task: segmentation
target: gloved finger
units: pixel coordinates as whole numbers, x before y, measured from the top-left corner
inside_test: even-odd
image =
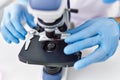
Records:
[[[5,25],[4,24],[6,23],[3,23],[7,20],[5,20],[7,16],[8,19],[9,15],[5,13],[3,14],[3,18],[0,25],[0,31],[3,36],[2,36],[6,42],[10,44],[11,42],[6,36],[6,34],[4,34],[5,29]],[[8,34],[10,33],[5,32]]]
[[[6,12],[4,11],[3,17],[0,25],[1,27],[5,26],[6,22],[7,21],[9,21],[7,20],[11,17],[9,17],[10,15]]]
[[[25,18],[28,25],[32,28],[36,27],[35,23],[34,22],[34,17],[30,14],[26,12],[25,13]]]
[[[87,21],[87,22],[74,29],[73,29],[66,31],[68,33],[73,34],[78,32],[84,29],[92,24],[92,21]]]
[[[114,52],[110,53],[112,52],[105,50],[107,51],[103,52],[107,54],[101,59],[97,61],[96,60],[96,64],[98,62],[103,62],[107,60],[108,59],[110,59],[108,58],[112,56]]]
[[[15,15],[11,15],[7,12],[5,12],[5,14],[3,16],[3,21],[2,19],[1,25],[3,25],[4,27],[4,24],[11,33],[15,32],[14,37],[16,35],[20,37],[22,39],[23,39],[26,33],[27,33],[23,27],[22,26],[20,22],[20,20],[19,16]],[[16,20],[15,18],[16,16]],[[14,18],[14,16],[15,16],[15,17]],[[12,23],[13,23],[13,24],[12,25]],[[19,30],[19,28],[20,28],[20,29]],[[21,29],[22,29],[22,30],[21,31]],[[17,32],[17,33],[16,34],[16,32]],[[18,34],[18,32],[19,32],[19,33]],[[22,36],[23,36],[23,37],[22,38]]]
[[[72,36],[68,36],[65,40],[66,43],[71,43],[76,41],[85,39],[91,37],[95,35],[97,35],[97,31],[95,27],[96,27],[96,24],[95,24],[91,25],[91,26],[86,28],[83,30],[71,35]]]
[[[3,36],[4,40],[8,43],[11,44],[13,42],[7,39],[7,38]]]
[[[23,40],[25,39],[25,36],[24,36],[17,31],[16,30],[15,28],[10,21],[9,21],[7,25],[6,26],[6,27],[11,33],[13,35],[17,38],[19,39],[19,38]]]
[[[4,39],[7,43],[11,44],[11,41],[5,36],[3,35],[5,34],[2,34]]]
[[[102,59],[96,62],[103,62],[106,61],[110,57],[113,56],[116,50],[116,48],[114,47],[115,49],[112,49],[112,47],[111,46],[109,46],[109,43],[107,48],[109,48],[109,49],[105,50],[106,55]],[[117,41],[116,41],[117,42]],[[114,43],[113,44],[114,44]],[[118,44],[118,43],[117,43]]]
[[[102,62],[107,61],[105,60],[109,59],[110,56],[106,55],[106,56],[99,60],[94,63]]]
[[[103,0],[104,3],[112,3],[118,0]]]
[[[18,43],[19,43],[19,40],[11,34],[9,30],[5,27],[2,27],[4,28],[0,31],[3,31],[2,34],[3,35],[5,40],[9,43],[11,42]]]
[[[87,48],[97,45],[98,45],[98,44],[100,41],[100,36],[98,35],[84,40],[78,41],[69,45],[64,48],[64,53],[68,55],[71,54],[72,54],[79,51],[84,49]]]
[[[105,56],[104,52],[101,48],[97,48],[94,52],[85,57],[78,61],[74,64],[74,68],[78,70],[88,66],[89,65],[96,62],[97,61],[101,59]]]
[[[107,60],[112,56],[114,55],[114,52],[106,51],[105,50],[106,56],[101,59],[102,60],[96,61],[96,63],[99,62],[103,62]]]
[[[16,16],[16,18],[11,18],[11,21],[17,32],[18,32],[24,36],[28,33],[27,32],[23,26],[22,25],[20,19],[19,20]]]

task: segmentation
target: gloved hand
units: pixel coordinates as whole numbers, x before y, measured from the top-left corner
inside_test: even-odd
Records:
[[[104,3],[112,3],[118,1],[116,0],[103,0]]]
[[[13,3],[9,5],[10,6],[5,7],[2,21],[0,26],[0,30],[2,34],[2,35],[6,42],[11,43],[11,42],[18,43],[19,43],[19,39],[24,40],[27,33],[22,24],[22,22],[24,19],[31,28],[35,27],[34,20],[33,16],[29,14],[26,8],[26,6],[18,3]]]
[[[106,60],[113,55],[116,50],[117,46],[118,46],[119,36],[119,26],[117,22],[113,19],[103,18],[98,18],[90,20],[89,20],[80,26],[72,30],[69,30],[68,33],[71,33],[71,36],[67,37],[65,40],[65,42],[69,44],[69,45],[65,47],[64,52],[68,55],[72,54],[81,50],[92,47],[98,45],[98,48],[95,50],[90,54],[78,61],[74,64],[74,68],[79,69],[83,68],[93,63],[105,61]]]

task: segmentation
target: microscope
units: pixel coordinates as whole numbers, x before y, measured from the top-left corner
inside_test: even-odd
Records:
[[[76,52],[75,54],[69,55],[65,55],[64,53],[64,49],[68,44],[65,43],[64,40],[67,36],[69,36],[71,35],[65,32],[72,26],[72,22],[70,21],[71,13],[78,13],[78,10],[76,9],[71,9],[70,6],[70,1],[68,0],[51,0],[55,3],[50,3],[50,0],[28,0],[28,10],[30,14],[34,16],[36,25],[36,27],[30,31],[28,33],[27,39],[24,45],[19,54],[19,60],[25,63],[29,64],[40,65],[44,65],[43,71],[47,73],[48,74],[53,75],[59,73],[61,73],[64,67],[72,67],[75,62],[81,59],[81,52]],[[57,80],[61,80],[62,75],[59,75],[59,79],[55,79]],[[44,80],[46,80],[44,77],[46,75],[43,75],[43,79]],[[53,4],[57,6],[55,7],[50,7],[54,5]],[[46,8],[44,7],[49,6]]]

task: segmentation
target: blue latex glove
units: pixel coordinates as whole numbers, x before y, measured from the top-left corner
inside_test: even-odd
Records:
[[[118,1],[116,0],[103,0],[104,3],[112,3]]]
[[[98,45],[98,48],[95,50],[90,54],[78,61],[74,64],[74,68],[76,69],[80,69],[85,67],[93,63],[105,61],[106,60],[113,55],[116,50],[117,46],[118,46],[119,36],[119,26],[117,22],[113,19],[103,18],[95,18],[97,19],[93,19],[86,22],[80,26],[72,30],[70,30],[67,32],[72,34],[72,35],[66,38],[65,41],[65,42],[69,44],[69,45],[65,47],[64,51],[67,55],[74,54],[72,53],[77,52],[84,49],[92,47]]]
[[[2,35],[6,42],[11,43],[11,42],[18,43],[19,43],[19,39],[24,40],[27,33],[22,24],[22,21],[25,20],[29,26],[33,28],[34,26],[35,28],[34,20],[33,16],[28,13],[25,5],[20,4],[16,3],[13,3],[11,4],[4,9],[4,11],[3,18],[1,23],[0,28]]]
[[[29,0],[14,0],[17,2],[22,4],[27,5],[28,1]]]

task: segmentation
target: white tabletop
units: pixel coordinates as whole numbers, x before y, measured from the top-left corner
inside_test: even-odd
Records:
[[[19,43],[21,44],[16,45],[14,44],[10,45],[4,42],[4,41],[1,36],[0,39],[0,76],[1,80],[43,80],[41,79],[42,71],[42,66],[37,66],[25,64],[19,61],[18,59],[18,55],[20,51],[20,49],[21,49],[24,42]],[[94,64],[90,66],[79,71],[77,71],[72,68],[69,69],[68,80],[120,80],[120,46],[119,46],[117,51],[116,51],[115,55],[110,58],[110,59],[105,62]],[[84,53],[89,52],[92,50],[90,49],[89,50],[82,52]]]

